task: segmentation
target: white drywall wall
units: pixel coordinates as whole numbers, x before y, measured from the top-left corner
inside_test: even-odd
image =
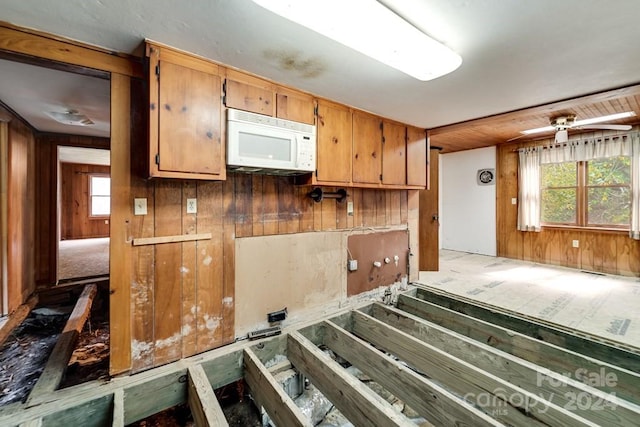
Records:
[[[453,153],[442,154],[440,158],[441,181],[440,194],[442,198],[440,219],[442,248],[447,249],[496,256],[496,184],[482,186],[477,184],[476,178],[478,169],[496,168],[496,151],[495,147],[484,148]]]

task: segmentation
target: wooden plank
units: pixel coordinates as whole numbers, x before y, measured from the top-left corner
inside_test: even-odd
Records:
[[[376,198],[376,190],[368,189],[362,189],[362,201],[361,205],[362,217],[362,226],[367,227],[371,227],[376,225],[376,209],[377,205]]]
[[[222,344],[232,343],[235,339],[235,331],[234,327],[235,317],[235,220],[236,216],[235,207],[235,196],[232,181],[228,180],[223,182],[223,240],[222,244],[223,250],[223,254],[222,307]]]
[[[197,339],[197,351],[202,352],[222,345],[223,328],[221,326],[223,310],[223,201],[222,182],[204,181],[197,184],[199,212],[197,218],[197,232],[212,232],[212,240],[197,241],[197,263],[196,274],[197,290],[196,317]]]
[[[36,305],[38,301],[38,295],[32,295],[25,303],[21,305],[12,313],[8,316],[8,320],[4,323],[0,329],[0,348],[2,345],[10,335],[13,330],[16,327],[21,324],[24,319],[28,316],[31,311]]]
[[[252,214],[253,210],[252,205],[252,188],[251,175],[239,173],[237,173],[233,179],[235,182],[235,201],[236,223],[236,237],[248,237],[252,235],[253,229],[253,223]]]
[[[57,40],[50,36],[36,34],[32,31],[15,27],[10,28],[7,23],[0,23],[0,50],[35,57],[47,59],[54,61],[115,73],[127,76],[142,78],[142,64],[126,57],[114,55],[110,52],[103,51],[99,48],[84,44],[80,45],[78,41],[64,40]]]
[[[186,242],[211,239],[213,235],[210,233],[202,233],[198,234],[184,234],[164,236],[144,238],[135,238],[132,242],[133,246],[152,245],[167,243],[173,243]]]
[[[317,205],[320,207],[320,211],[322,226],[322,230],[325,231],[335,230],[337,222],[337,213],[336,206],[337,202],[336,199],[324,199]],[[335,188],[331,188],[329,189],[325,189],[325,191],[335,191]]]
[[[155,245],[155,278],[154,301],[154,365],[158,366],[179,359],[182,355],[182,333],[181,329],[182,319],[182,246],[180,241]],[[163,180],[156,183],[155,208],[155,235],[175,236],[182,232],[182,225],[180,219],[182,215],[182,182],[175,180]]]
[[[496,426],[501,424],[448,391],[443,387],[419,374],[385,354],[377,350],[366,342],[356,337],[330,321],[326,321],[322,323],[325,328],[324,344],[374,380],[395,396],[407,404],[427,420],[438,425],[455,425]]]
[[[419,288],[415,297],[447,308],[512,330],[581,354],[586,354],[592,357],[640,374],[640,356],[632,351],[626,349],[621,345],[611,345],[604,339],[597,338],[600,341],[595,341],[595,337],[590,337],[585,334],[581,336],[561,329],[558,325],[551,326],[532,318],[506,311],[497,307],[468,302],[439,290]]]
[[[42,418],[37,418],[20,424],[19,427],[40,427],[43,425],[43,421]]]
[[[386,215],[386,203],[387,191],[383,190],[373,190],[375,194],[376,206],[376,211],[375,226],[384,226],[388,224],[388,219]]]
[[[603,377],[611,371],[617,380],[615,386],[606,382],[597,384],[597,388],[608,393],[613,393],[619,397],[640,405],[640,375],[634,373],[627,370],[557,346],[466,315],[448,309],[407,295],[399,295],[397,306],[401,310],[414,315],[481,342],[500,350],[559,373],[568,374],[575,378],[576,374],[581,372],[590,373],[604,373]],[[392,314],[386,315],[376,311],[373,316],[383,321]],[[385,310],[391,314],[394,310]]]
[[[286,177],[278,177],[277,180],[278,202],[278,220],[278,234],[282,234],[295,233],[299,231],[299,218],[294,207],[295,202],[293,193],[294,187],[289,181],[290,178]]]
[[[262,195],[263,201],[263,207],[264,235],[271,235],[278,234],[278,189],[276,177],[272,176],[263,176],[263,191]]]
[[[306,196],[310,188],[301,186],[297,188],[297,195],[294,197],[297,197],[300,211],[300,232],[308,232],[314,230],[314,208],[313,206],[315,202],[310,198]]]
[[[286,393],[281,385],[277,383],[273,376],[266,368],[251,349],[245,349],[244,354],[244,361],[245,379],[252,392],[256,399],[265,409],[270,418],[274,421],[276,425],[287,426],[300,426],[311,427],[314,425],[310,421],[301,411]]]
[[[132,223],[133,201],[131,194],[131,86],[129,77],[117,74],[111,74],[111,85],[111,192],[110,243],[109,255],[110,265],[110,300],[109,304],[110,334],[110,364],[109,373],[114,375],[131,369],[131,289],[133,253],[130,241],[132,236],[128,225]]]
[[[264,222],[263,199],[263,175],[253,175],[252,178],[252,233],[253,236],[262,236],[264,233]]]
[[[113,396],[113,408],[112,423],[112,427],[125,427],[124,419],[125,421],[124,404],[124,390],[121,388],[119,388],[114,391]]]
[[[130,306],[132,323],[131,328],[131,372],[138,372],[153,367],[154,348],[155,344],[154,335],[154,314],[153,310],[155,274],[155,247],[151,245],[144,245],[133,248],[131,295],[131,302]],[[134,236],[153,237],[155,226],[155,183],[136,177],[132,177],[132,184],[131,191],[133,198],[147,198],[147,215],[136,215],[132,217],[131,229]]]
[[[456,358],[437,348],[358,311],[353,311],[354,324],[352,333],[387,351],[391,352],[405,362],[419,371],[424,373],[434,380],[446,385],[449,390],[459,394],[502,423],[513,425],[542,426],[546,424],[551,425],[584,425],[584,420],[552,403],[540,398],[534,393],[529,392],[478,368],[472,364]]]
[[[242,350],[248,346],[249,342],[243,342],[197,356],[179,361],[130,376],[123,376],[106,381],[100,380],[92,381],[75,386],[58,390],[43,397],[43,401],[36,406],[29,406],[23,403],[0,407],[0,426],[14,426],[36,418],[43,418],[45,425],[61,425],[55,422],[59,418],[66,423],[62,426],[108,425],[111,421],[112,415],[113,393],[119,389],[124,389],[124,402],[125,426],[163,410],[187,402],[187,368],[196,364],[202,365],[212,386],[218,388],[242,379]],[[71,422],[67,417],[76,416]],[[103,402],[96,407],[96,402]]]
[[[311,380],[314,385],[355,425],[392,426],[415,426],[408,419],[394,409],[391,405],[354,377],[346,373],[341,366],[324,353],[298,332],[293,332],[288,335],[287,344],[287,353],[289,359],[295,367]]]
[[[97,291],[97,286],[94,284],[85,286],[71,314],[48,359],[44,369],[38,380],[32,389],[27,400],[28,405],[38,401],[41,396],[52,392],[57,389],[63,379],[68,364],[80,333],[90,313],[92,303]]]
[[[198,427],[218,426],[223,427],[229,425],[227,421],[220,405],[216,397],[213,389],[203,369],[199,364],[188,368],[188,378],[189,382],[188,395],[188,403],[194,418],[195,424]]]
[[[599,424],[633,425],[633,420],[640,418],[640,412],[628,403],[618,398],[617,393],[611,394],[585,384],[573,375],[580,375],[580,371],[567,374],[551,372],[547,369],[529,363],[509,354],[505,353],[409,314],[404,314],[399,310],[374,304],[373,309],[374,316],[385,323],[470,364],[534,394],[541,398],[570,410],[579,416]],[[578,396],[591,402],[601,402],[600,408],[615,408],[615,411],[593,410],[597,406],[592,404],[577,405],[575,401]]]
[[[197,353],[197,257],[197,241],[182,242],[182,262],[181,266],[182,278],[182,312],[181,321],[182,343],[182,357],[187,357]],[[182,231],[183,235],[197,234],[197,213],[187,213],[187,209],[188,199],[197,199],[197,186],[196,181],[183,181],[182,190]]]

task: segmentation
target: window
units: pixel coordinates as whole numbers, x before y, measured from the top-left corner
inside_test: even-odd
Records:
[[[631,206],[631,162],[629,156],[618,156],[587,161],[541,164],[541,221],[543,225],[560,225],[584,227],[595,227],[629,229]]]
[[[90,217],[102,217],[110,215],[110,177],[103,175],[89,175],[90,213]]]

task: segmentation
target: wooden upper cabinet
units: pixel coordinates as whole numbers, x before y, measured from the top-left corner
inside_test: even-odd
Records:
[[[279,87],[276,90],[276,117],[289,120],[315,125],[315,116],[314,112],[315,104],[314,98],[310,95],[285,88]]]
[[[427,175],[428,171],[427,164],[427,139],[425,129],[422,129],[409,126],[407,130],[407,185],[412,186],[417,186],[426,187],[427,183]]]
[[[406,158],[406,126],[402,124],[386,121],[384,121],[382,135],[383,152],[382,159],[382,183],[392,185],[404,185],[407,183],[406,176],[407,167]]]
[[[148,44],[146,51],[149,61],[148,77],[149,81],[149,162],[150,176],[157,177],[208,179],[226,179],[225,153],[221,132],[221,78],[218,65],[173,50],[167,47]]]
[[[275,85],[265,80],[234,70],[228,69],[226,73],[225,92],[225,105],[228,107],[270,116],[274,116],[275,110]]]
[[[317,127],[317,169],[315,181],[324,182],[350,183],[352,174],[352,114],[350,109],[344,106],[319,99],[318,104]]]
[[[353,183],[378,184],[381,182],[382,165],[382,133],[381,126],[382,122],[379,117],[356,110],[353,114]]]

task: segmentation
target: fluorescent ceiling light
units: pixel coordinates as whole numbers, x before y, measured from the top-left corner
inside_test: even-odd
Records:
[[[421,81],[431,80],[451,72],[458,68],[463,60],[458,54],[425,34],[377,1],[373,0],[324,0],[320,1],[298,0],[252,0],[257,4],[283,17],[306,27],[383,63],[399,70]]]
[[[627,112],[619,113],[587,119],[575,121],[568,126],[572,128],[610,121],[613,121],[625,118],[631,117],[637,115],[632,110]],[[527,135],[530,134],[546,132],[551,132],[556,130],[556,126],[546,126],[538,128],[521,131],[520,133]]]

